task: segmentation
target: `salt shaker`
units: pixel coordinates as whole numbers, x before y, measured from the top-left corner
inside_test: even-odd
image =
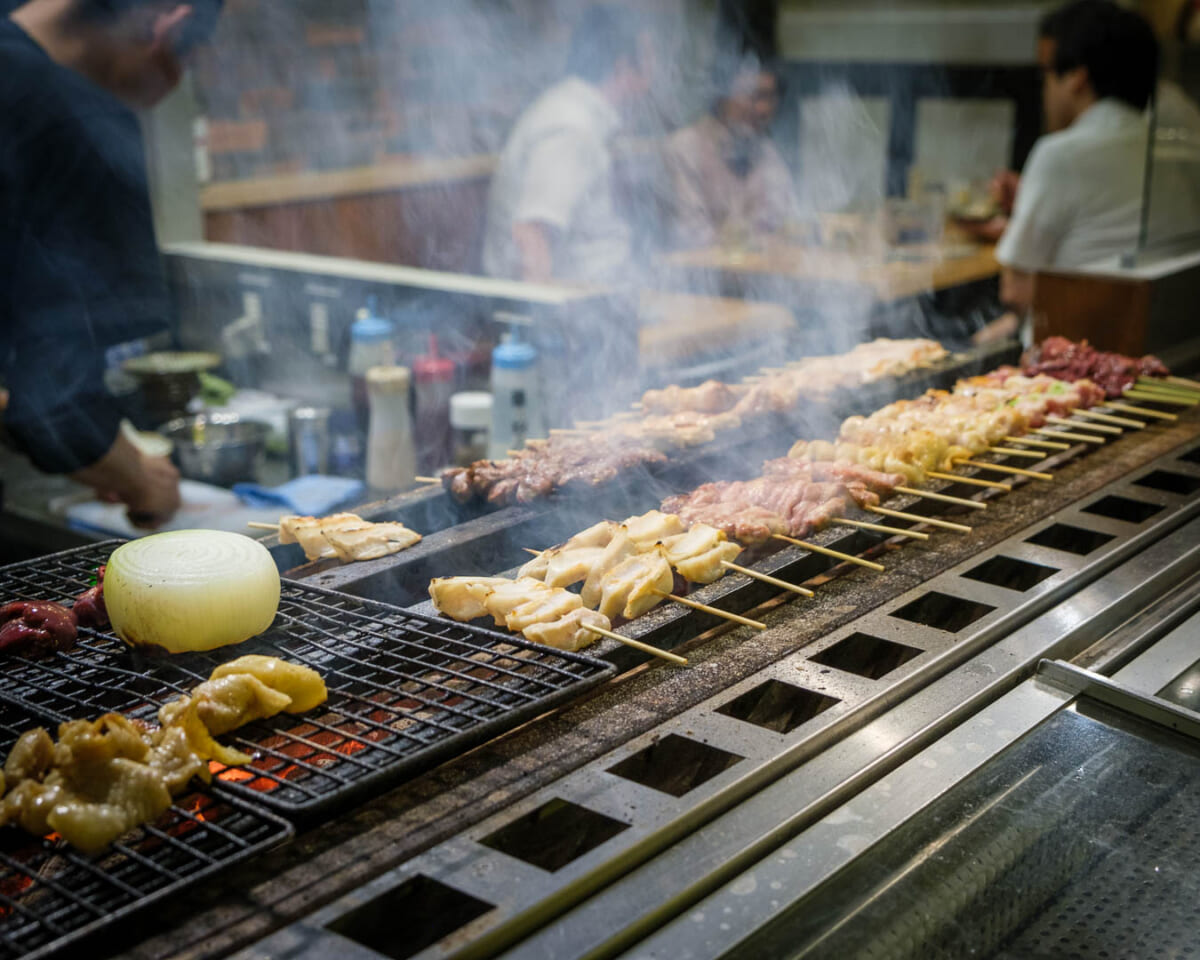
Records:
[[[394,490],[407,486],[413,482],[416,472],[416,456],[413,433],[413,422],[409,405],[410,373],[409,368],[397,366],[374,366],[366,372],[366,381],[370,411],[368,437],[366,479],[368,486],[376,490]]]

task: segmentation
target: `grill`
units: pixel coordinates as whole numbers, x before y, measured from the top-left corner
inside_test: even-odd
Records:
[[[15,829],[0,833],[0,957],[40,958],[102,930],[110,930],[157,902],[176,896],[184,889],[287,840],[293,828],[283,819],[235,799],[197,792],[179,799],[163,817],[124,836],[104,854],[88,858],[59,841],[33,838]],[[0,749],[6,754],[22,731],[47,722],[50,713],[37,714],[12,704],[0,704]]]
[[[151,721],[161,705],[207,679],[215,665],[251,652],[272,655],[311,666],[324,677],[330,697],[321,707],[300,717],[285,715],[247,725],[224,739],[255,759],[239,769],[213,765],[217,793],[252,798],[295,820],[311,819],[396,782],[537,715],[610,676],[616,669],[604,661],[538,646],[524,640],[285,580],[278,616],[270,631],[245,643],[202,654],[155,656],[133,651],[112,635],[82,629],[76,649],[41,660],[12,659],[0,669],[0,699],[57,719],[91,717],[113,710]],[[0,569],[0,597],[65,601],[79,594],[116,545],[110,541]]]

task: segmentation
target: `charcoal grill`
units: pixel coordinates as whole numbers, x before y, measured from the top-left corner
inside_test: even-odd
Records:
[[[293,829],[284,819],[235,798],[197,791],[181,798],[158,820],[125,835],[106,852],[89,858],[60,841],[33,838],[15,829],[0,833],[0,957],[29,959],[46,956],[103,933],[109,935],[154,904],[177,897],[184,889],[201,883],[291,838]],[[0,703],[0,752],[6,755],[22,731],[68,719],[47,710],[35,712],[10,703]]]
[[[206,679],[217,664],[251,653],[277,656],[312,667],[324,677],[330,696],[324,705],[302,716],[283,715],[247,725],[225,739],[255,759],[245,767],[217,769],[214,786],[219,793],[255,800],[297,821],[322,816],[422,770],[545,711],[612,675],[614,667],[597,659],[538,646],[523,639],[420,615],[285,579],[278,616],[270,631],[245,643],[202,654],[163,656],[134,652],[111,634],[81,629],[77,648],[39,660],[14,658],[0,666],[0,699],[58,718],[82,718],[116,710],[137,719],[152,720],[160,706]],[[118,543],[107,541],[0,569],[0,596],[61,601],[77,596]]]

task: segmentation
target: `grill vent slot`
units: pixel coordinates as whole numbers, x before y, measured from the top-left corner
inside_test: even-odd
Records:
[[[1178,459],[1184,461],[1194,463],[1200,463],[1200,447],[1199,447],[1179,457]]]
[[[1140,524],[1161,511],[1163,507],[1147,502],[1119,496],[1107,496],[1083,509],[1083,513],[1089,513],[1127,522]]]
[[[670,734],[609,768],[610,773],[676,797],[681,797],[745,758],[712,746],[674,734]]]
[[[628,828],[628,824],[561,798],[553,798],[538,808],[502,827],[480,841],[484,845],[553,873]]]
[[[1085,556],[1115,539],[1113,535],[1064,524],[1055,523],[1024,541],[1028,543],[1078,555]]]
[[[492,909],[492,905],[423,875],[417,875],[330,923],[328,929],[394,960],[405,960]]]
[[[803,723],[828,709],[840,701],[836,698],[774,679],[770,679],[717,708],[717,713],[780,733],[788,733]]]
[[[1008,589],[1024,592],[1056,573],[1059,569],[1004,556],[996,556],[961,575],[964,577]]]
[[[871,679],[879,679],[920,654],[920,649],[859,632],[855,632],[808,659],[814,662]]]
[[[1136,485],[1171,493],[1185,495],[1189,495],[1200,489],[1200,478],[1165,470],[1157,470],[1134,482]]]
[[[995,609],[992,605],[960,598],[932,590],[894,612],[890,616],[921,624],[952,633],[958,632]]]

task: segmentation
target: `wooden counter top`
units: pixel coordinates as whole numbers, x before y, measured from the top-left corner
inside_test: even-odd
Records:
[[[737,277],[770,276],[792,281],[835,282],[872,287],[877,300],[888,302],[965,284],[998,275],[1000,268],[994,256],[994,247],[957,244],[938,248],[912,248],[913,259],[898,259],[830,250],[821,247],[773,244],[761,250],[734,251],[721,247],[710,247],[672,253],[664,256],[662,262],[669,268],[686,271],[733,275]]]
[[[375,165],[326,171],[314,171],[211,184],[202,188],[200,194],[200,209],[209,213],[399,191],[458,181],[490,178],[497,162],[495,155],[481,154],[463,157],[447,158],[416,156],[395,156]]]
[[[733,344],[784,333],[796,324],[791,310],[777,304],[724,298],[657,292],[642,292],[638,311],[643,324],[639,332],[639,349],[644,362],[664,362],[716,350]]]

